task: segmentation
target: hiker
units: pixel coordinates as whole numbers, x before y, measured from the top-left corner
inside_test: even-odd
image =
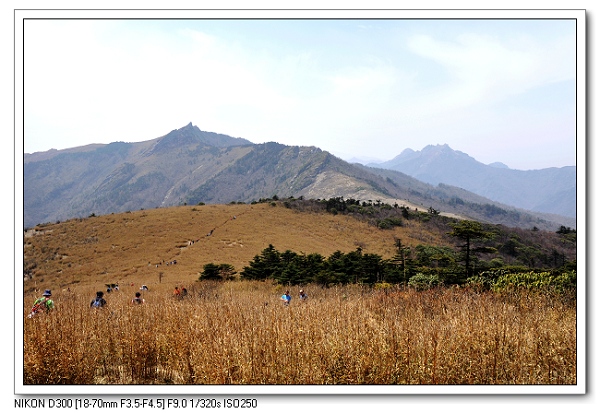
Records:
[[[102,308],[106,306],[107,304],[106,300],[103,297],[105,292],[99,291],[96,293],[96,297],[92,300],[90,304],[90,308]]]
[[[281,297],[280,299],[283,301],[284,306],[288,306],[290,304],[291,300],[291,295],[290,297],[289,291],[286,291]]]
[[[36,299],[33,304],[31,311],[28,317],[31,318],[37,314],[45,311],[47,313],[54,308],[54,303],[52,299],[49,298],[52,296],[51,290],[46,289],[40,298]]]
[[[306,293],[305,293],[303,289],[300,289],[299,294],[299,299],[302,301],[306,300],[308,297]]]
[[[135,297],[132,299],[131,303],[134,304],[144,304],[145,302],[145,300],[141,297],[141,293],[139,291],[135,293]]]

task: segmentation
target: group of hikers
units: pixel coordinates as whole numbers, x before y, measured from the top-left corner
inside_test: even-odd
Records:
[[[175,286],[173,293],[173,296],[178,299],[181,299],[187,296],[188,294],[188,292],[186,288],[184,287]]]
[[[280,300],[283,301],[284,306],[289,306],[290,303],[292,298],[289,292],[289,290],[286,290],[284,294],[280,297]],[[300,301],[304,301],[304,300],[308,299],[308,297],[306,293],[305,293],[303,289],[299,289],[299,297]]]
[[[34,302],[30,313],[27,317],[31,318],[40,313],[47,313],[54,309],[55,305],[53,300],[51,299],[52,293],[50,289],[46,289],[40,298],[37,298]],[[95,296],[90,303],[90,308],[104,308],[107,304],[103,291],[97,291]],[[182,299],[188,295],[187,289],[184,287],[175,286],[173,296],[178,299]],[[136,305],[145,304],[145,299],[141,296],[141,292],[137,291],[131,301],[131,304]],[[289,306],[292,299],[289,290],[286,290],[284,294],[279,298],[285,306]],[[299,293],[299,297],[300,301],[305,301],[308,297],[304,290],[300,288]],[[139,289],[146,291],[149,289],[144,285]]]
[[[54,301],[51,299],[52,293],[50,289],[46,289],[40,298],[35,300],[32,307],[28,318],[31,318],[41,313],[48,313],[54,309],[55,307]],[[95,296],[90,303],[90,308],[103,308],[107,306],[107,302],[104,296],[104,291],[97,291]],[[141,292],[139,290],[132,299],[130,303],[136,305],[145,304],[145,299],[141,296]],[[144,285],[142,289],[147,291],[147,287]]]
[[[98,291],[95,298],[90,302],[90,308],[102,308],[106,306],[107,302],[104,296],[104,291]],[[137,305],[145,303],[145,299],[141,297],[141,293],[136,291],[134,298],[131,300],[131,304]]]

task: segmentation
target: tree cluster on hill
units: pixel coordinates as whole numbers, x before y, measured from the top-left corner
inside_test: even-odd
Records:
[[[465,263],[465,269],[471,273],[478,268],[478,263],[481,257],[489,254],[493,261],[492,265],[523,265],[529,268],[557,268],[568,264],[576,258],[576,230],[562,226],[555,232],[541,231],[535,226],[529,229],[482,223],[477,221],[461,220],[441,215],[435,208],[429,207],[427,211],[419,211],[396,203],[391,205],[380,200],[370,200],[364,201],[339,197],[327,199],[281,198],[274,196],[254,202],[262,203],[281,204],[285,207],[304,212],[327,212],[335,215],[343,214],[368,223],[383,230],[405,226],[410,222],[418,222],[432,232],[444,237],[449,237],[466,242],[462,247],[462,257],[457,255],[456,260]],[[469,246],[472,238],[478,243],[473,249]]]
[[[295,285],[311,283],[316,283],[327,286],[335,284],[365,283],[370,284],[383,281],[394,282],[402,282],[397,273],[392,275],[392,268],[387,268],[382,257],[376,254],[363,253],[360,247],[354,251],[347,253],[336,251],[327,258],[318,253],[304,254],[299,254],[289,250],[280,253],[271,243],[245,267],[240,274],[242,280],[273,280],[278,283]]]
[[[356,283],[373,285],[377,283],[404,284],[416,286],[463,284],[486,272],[496,274],[499,269],[513,273],[526,273],[532,271],[549,271],[553,274],[576,270],[576,240],[575,231],[563,226],[556,232],[541,231],[536,228],[526,230],[444,217],[432,208],[425,212],[410,209],[404,206],[387,204],[377,200],[363,201],[338,197],[322,200],[306,200],[302,198],[279,199],[276,195],[271,198],[261,199],[257,202],[283,206],[301,211],[324,212],[335,214],[346,214],[368,222],[382,230],[404,225],[411,220],[415,220],[451,240],[456,241],[455,246],[422,244],[412,248],[405,246],[399,238],[395,240],[396,254],[388,260],[376,254],[364,253],[360,247],[350,252],[336,251],[327,258],[317,253],[299,254],[290,250],[280,252],[271,244],[255,257],[240,273],[240,280],[271,280],[279,284],[296,285],[314,283],[326,286]],[[232,279],[231,267],[225,264],[209,264],[199,279]]]
[[[300,254],[290,250],[280,252],[271,244],[255,257],[240,273],[240,280],[272,281],[284,285],[318,284],[324,286],[355,284],[404,284],[420,289],[440,285],[456,285],[473,284],[490,288],[497,286],[505,286],[513,280],[518,283],[534,279],[538,285],[559,282],[561,286],[576,287],[576,275],[574,263],[550,270],[539,269],[533,270],[524,266],[500,266],[494,261],[487,262],[471,256],[471,267],[458,265],[464,259],[465,250],[463,246],[459,252],[449,247],[440,247],[420,245],[412,250],[396,239],[396,254],[390,259],[383,259],[380,255],[364,253],[360,247],[353,251],[346,253],[337,250],[327,258],[318,253]],[[205,264],[200,280],[219,280],[232,279],[235,272],[230,264]],[[527,274],[519,276],[508,277],[512,274]]]
[[[357,199],[340,197],[334,197],[327,199],[306,199],[303,197],[296,198],[292,197],[281,199],[276,195],[271,198],[262,198],[252,203],[270,203],[281,202],[284,207],[304,212],[308,211],[315,212],[326,212],[335,215],[341,214],[350,216],[365,221],[382,229],[387,229],[397,226],[403,226],[403,220],[414,219],[428,219],[429,216],[439,214],[439,212],[430,207],[428,212],[411,211],[407,206],[396,203],[391,205],[380,200],[372,200],[362,201]]]

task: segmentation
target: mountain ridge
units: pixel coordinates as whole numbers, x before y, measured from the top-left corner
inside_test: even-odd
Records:
[[[463,152],[451,149],[448,145],[443,145],[427,145],[420,151],[406,149],[391,160],[377,164],[368,164],[368,166],[395,170],[406,174],[419,180],[433,185],[446,184],[463,188],[494,201],[537,212],[556,214],[576,218],[576,166],[546,168],[537,170],[519,170],[511,169],[500,163],[485,165]]]
[[[244,139],[203,131],[190,123],[161,137],[138,143],[116,142],[24,156],[24,227],[73,218],[179,205],[209,203],[251,202],[260,198],[301,196],[314,199],[349,197],[365,200],[381,200],[423,210],[432,210],[485,222],[506,223],[517,226],[556,229],[561,225],[574,227],[574,220],[564,217],[536,214],[497,203],[450,186],[436,187],[397,171],[384,170],[346,162],[314,146],[288,146],[273,142],[254,144]],[[490,204],[493,208],[481,206]]]

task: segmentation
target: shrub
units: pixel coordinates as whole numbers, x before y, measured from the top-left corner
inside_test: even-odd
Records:
[[[388,291],[392,289],[393,287],[393,285],[387,282],[380,282],[375,284],[374,285],[374,289],[377,290]]]
[[[531,272],[511,273],[502,275],[492,284],[492,289],[497,292],[502,291],[522,288],[529,289],[547,289],[554,290],[558,292],[562,292],[576,288],[576,272],[572,271],[561,273],[556,275],[549,272],[539,272],[529,271]]]
[[[424,290],[429,289],[442,284],[441,280],[437,274],[428,274],[418,273],[410,278],[408,282],[409,286],[418,290]]]
[[[398,218],[391,217],[383,219],[377,220],[377,227],[381,229],[389,229],[396,226],[403,226],[402,219]]]

